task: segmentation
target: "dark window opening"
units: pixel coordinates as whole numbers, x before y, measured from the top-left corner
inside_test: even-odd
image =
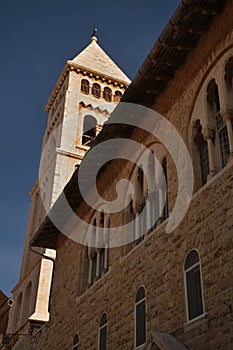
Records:
[[[119,102],[122,96],[122,93],[121,92],[117,90],[115,93],[114,100],[115,102]]]
[[[82,144],[89,147],[92,146],[93,143],[96,136],[96,131],[97,123],[96,119],[92,116],[90,115],[88,115],[84,117],[83,129]]]
[[[185,261],[185,271],[186,287],[186,291],[188,320],[192,320],[204,313],[203,301],[202,290],[201,280],[200,263],[199,256],[196,250],[192,250],[188,255]]]
[[[101,92],[100,85],[96,83],[94,83],[92,88],[92,92],[93,96],[97,97],[95,98],[100,98],[100,97]]]
[[[110,88],[106,87],[104,88],[103,97],[106,101],[111,102],[112,100],[112,90]]]
[[[99,333],[99,343],[98,350],[106,350],[107,348],[107,317],[106,313],[104,313],[101,318],[100,322]]]
[[[144,287],[141,286],[138,290],[136,295],[135,302],[135,328],[136,326],[135,333],[135,343],[136,347],[140,346],[146,342],[146,300],[145,291]]]
[[[89,84],[88,80],[84,79],[81,81],[81,92],[88,95],[89,93]]]

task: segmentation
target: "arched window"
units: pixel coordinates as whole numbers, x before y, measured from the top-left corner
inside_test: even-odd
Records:
[[[72,350],[78,350],[79,341],[79,337],[77,333],[76,333],[73,338],[73,343]]]
[[[96,136],[96,129],[97,123],[96,119],[92,116],[90,115],[87,115],[84,117],[83,128],[82,144],[90,147],[93,143],[94,140]]]
[[[13,326],[13,330],[16,331],[19,325],[21,314],[22,303],[22,299],[23,295],[22,292],[21,292],[18,297],[16,303],[14,315]]]
[[[108,271],[108,253],[109,255],[108,244],[109,244],[107,231],[110,226],[110,220],[109,216],[105,215],[103,211],[96,214],[94,219],[93,219],[89,228],[89,245],[88,249],[89,267],[89,273],[88,284],[89,288],[92,285]],[[104,227],[106,233],[103,238],[102,231]]]
[[[115,90],[114,100],[115,102],[119,102],[122,96],[122,93],[121,92],[117,90],[116,92]]]
[[[82,79],[81,84],[81,92],[88,95],[89,93],[89,81],[85,79]]]
[[[136,294],[135,301],[135,345],[136,349],[139,346],[143,345],[146,341],[146,299],[145,290],[143,286],[141,286],[138,290]]]
[[[98,350],[106,350],[107,348],[107,316],[105,312],[101,317],[99,327],[99,333],[98,346]]]
[[[184,268],[185,280],[185,292],[186,300],[187,320],[190,321],[195,319],[199,317],[204,314],[203,298],[202,285],[201,273],[200,264],[200,260],[198,252],[195,250],[191,250],[187,256],[185,260]]]
[[[100,91],[101,93],[100,85],[96,83],[94,83],[92,87],[92,92],[93,96],[97,97],[95,98],[100,98]]]
[[[210,124],[215,124],[215,129],[218,146],[219,159],[220,163],[220,168],[223,168],[227,163],[228,158],[230,153],[229,146],[227,127],[220,112],[220,107],[221,109],[219,95],[218,86],[215,81],[215,79],[212,79],[209,84],[207,88],[207,94],[208,116]]]
[[[106,87],[104,88],[103,97],[106,101],[111,102],[112,100],[112,90],[110,88]]]

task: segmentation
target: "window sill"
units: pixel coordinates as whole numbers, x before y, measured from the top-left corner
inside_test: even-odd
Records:
[[[105,279],[107,275],[108,276],[111,270],[110,267],[109,267],[107,272],[106,272],[91,285],[92,286],[87,287],[86,291],[81,294],[82,295],[77,296],[76,300],[76,304],[79,300],[83,300],[81,299],[86,297],[85,296],[97,286],[98,286],[99,283],[104,280],[104,277]]]
[[[134,349],[137,350],[143,350],[145,348],[146,342],[142,344],[136,347],[135,345]]]
[[[132,254],[140,247],[149,239],[151,239],[152,235],[153,234],[160,230],[167,224],[169,217],[168,217],[155,228],[149,231],[144,235],[144,239],[140,240],[142,241],[140,242],[134,246],[132,248],[128,253],[123,256],[120,256],[120,263],[122,263],[126,260],[127,260],[130,255]],[[139,346],[138,348],[134,348],[138,350],[140,350]]]
[[[188,331],[197,327],[198,327],[208,321],[207,320],[208,313],[205,313],[197,317],[196,318],[191,320],[184,324],[184,332],[188,332]]]

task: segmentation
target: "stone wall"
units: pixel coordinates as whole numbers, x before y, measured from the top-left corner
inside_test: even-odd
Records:
[[[51,318],[43,333],[36,336],[36,350],[63,349],[71,348],[74,333],[78,333],[80,338],[80,349],[97,349],[99,320],[103,312],[107,312],[108,322],[108,350],[130,350],[134,348],[134,300],[136,291],[140,285],[144,285],[146,291],[147,309],[147,331],[151,330],[174,334],[191,349],[214,349],[231,350],[233,345],[232,314],[231,307],[233,296],[233,274],[232,270],[233,248],[232,234],[233,230],[233,178],[232,174],[233,166],[232,161],[205,185],[195,192],[189,210],[180,225],[170,234],[165,233],[166,221],[146,236],[142,242],[134,247],[125,257],[121,248],[110,249],[109,258],[109,271],[92,286],[82,294],[78,292],[83,279],[82,259],[85,248],[72,241],[60,236],[58,244],[56,265],[53,283],[51,305]],[[166,115],[182,136],[190,150],[190,122],[196,98],[207,75],[220,58],[232,45],[232,23],[233,1],[228,1],[224,11],[215,19],[210,31],[202,39],[199,45],[189,56],[186,62],[176,73],[175,77],[168,85],[166,90],[155,103],[154,109]],[[195,322],[187,322],[185,306],[184,271],[184,260],[190,250],[196,248],[200,253],[205,315]],[[173,208],[177,193],[177,178],[174,174],[174,164],[169,159],[168,168],[169,198],[170,211]],[[137,130],[133,137],[140,140],[140,135]]]

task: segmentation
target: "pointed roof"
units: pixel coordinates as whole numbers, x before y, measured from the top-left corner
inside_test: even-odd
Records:
[[[128,85],[131,81],[113,61],[99,45],[98,45],[96,36],[94,34],[91,39],[91,43],[72,60],[68,61],[68,63],[72,63],[76,65],[80,66],[92,71],[98,72],[99,74],[111,77],[114,79],[119,80],[124,82]]]

